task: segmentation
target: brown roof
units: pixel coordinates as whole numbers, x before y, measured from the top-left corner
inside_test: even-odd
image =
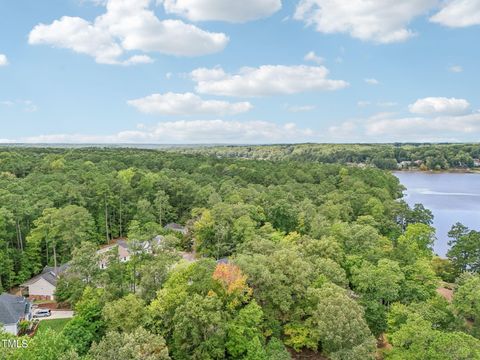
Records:
[[[453,299],[453,290],[446,288],[441,287],[443,288],[438,288],[436,289],[437,293],[443,297],[449,302],[451,302]]]

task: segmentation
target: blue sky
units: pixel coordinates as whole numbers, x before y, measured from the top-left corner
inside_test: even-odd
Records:
[[[407,0],[400,2],[393,0],[174,0],[50,0],[46,3],[36,0],[0,1],[0,142],[103,143],[247,143],[435,141],[480,141],[480,45],[480,0]]]

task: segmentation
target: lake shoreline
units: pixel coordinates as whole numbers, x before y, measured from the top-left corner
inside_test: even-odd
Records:
[[[422,170],[418,168],[416,169],[400,169],[390,170],[393,172],[417,173],[427,174],[431,173],[432,174],[455,173],[462,174],[480,174],[480,169],[468,169],[456,168],[440,170]]]

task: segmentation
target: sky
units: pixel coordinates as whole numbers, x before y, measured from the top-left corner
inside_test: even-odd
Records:
[[[0,0],[0,143],[51,143],[246,144],[316,142],[479,142],[480,136],[480,0],[119,0]]]

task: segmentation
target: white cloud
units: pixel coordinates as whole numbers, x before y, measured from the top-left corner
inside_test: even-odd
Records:
[[[38,109],[37,105],[32,101],[30,100],[2,100],[4,101],[0,101],[0,105],[2,105],[9,108],[16,109],[21,109],[22,111],[31,113],[32,112],[36,112]]]
[[[3,54],[0,54],[0,67],[3,66],[7,66],[9,63],[7,56]]]
[[[303,21],[310,26],[314,26],[317,31],[328,34],[337,33],[346,33],[355,38],[366,41],[373,41],[379,43],[391,43],[404,41],[415,35],[414,31],[408,28],[408,24],[416,17],[426,13],[430,9],[437,4],[437,0],[352,0],[347,2],[343,0],[301,0],[296,7],[295,19]]]
[[[368,78],[364,79],[365,82],[370,85],[379,85],[380,83],[377,79],[373,78]]]
[[[480,1],[476,0],[449,0],[445,2],[443,7],[440,11],[430,18],[430,21],[449,27],[466,27],[476,25],[480,25]]]
[[[401,116],[394,112],[381,112],[364,119],[350,119],[340,124],[329,128],[329,133],[333,141],[364,142],[418,142],[429,141],[433,142],[450,141],[480,141],[480,112],[468,112],[468,101],[450,101],[460,99],[446,99],[449,101],[443,101],[444,98],[433,98],[441,101],[421,101],[410,106],[417,104],[419,109],[412,109],[421,112],[417,115],[407,116]]]
[[[178,20],[160,20],[148,7],[151,0],[110,0],[107,5],[107,12],[95,20],[96,26],[107,29],[114,36],[119,38],[124,49],[129,50],[151,51],[180,56],[197,56],[217,52],[223,49],[229,40],[224,33],[213,33],[202,30],[197,27]]]
[[[314,51],[311,51],[305,55],[304,60],[306,61],[310,61],[316,63],[320,65],[321,64],[325,61],[325,59],[316,55]]]
[[[128,59],[122,62],[121,64],[126,66],[140,64],[149,64],[154,62],[154,60],[150,57],[147,55],[136,55],[132,56]]]
[[[235,23],[241,23],[270,16],[282,8],[281,0],[189,0],[163,0],[163,4],[166,12],[175,14],[186,18],[192,21],[223,21]]]
[[[229,103],[225,101],[211,100],[204,100],[197,95],[190,93],[179,94],[170,92],[165,94],[155,94],[142,98],[128,101],[129,105],[133,106],[143,113],[150,114],[177,115],[197,115],[201,114],[220,115],[233,115],[243,113],[252,109],[252,105],[248,102]]]
[[[480,139],[480,113],[471,113],[471,114],[455,116],[440,116],[432,118],[418,117],[392,118],[370,119],[366,125],[366,134],[372,136],[387,136],[389,139],[394,137],[397,138],[409,139],[423,136],[450,137],[453,135],[467,134],[477,136],[477,140]]]
[[[390,101],[381,101],[374,103],[370,101],[362,100],[357,102],[357,106],[362,107],[366,107],[372,105],[374,105],[380,107],[393,107],[398,105],[398,103]]]
[[[289,112],[297,113],[302,112],[307,112],[315,110],[316,106],[312,105],[308,105],[292,106],[287,105],[286,108]]]
[[[393,107],[398,105],[398,103],[397,102],[389,101],[385,101],[383,102],[379,102],[378,101],[377,106],[382,107]]]
[[[458,65],[454,65],[449,68],[449,71],[455,73],[459,73],[463,72],[463,67]]]
[[[480,141],[480,111],[475,112],[469,111],[470,104],[464,99],[430,97],[418,100],[409,106],[409,110],[417,115],[402,116],[395,112],[381,112],[364,119],[350,119],[339,125],[330,127],[329,132],[333,141],[364,142],[421,142],[466,141]],[[381,102],[376,104],[380,106]]]
[[[163,122],[150,127],[140,126],[135,130],[124,131],[111,135],[57,134],[26,137],[15,140],[15,142],[36,143],[147,143],[172,144],[181,143],[185,144],[228,143],[234,144],[245,143],[304,142],[317,136],[315,132],[307,128],[300,128],[294,123],[279,124],[263,121],[247,121],[203,120],[183,121]],[[4,142],[14,142],[14,140],[4,139]]]
[[[443,97],[426,97],[428,98],[419,99],[413,104],[409,105],[409,109],[412,113],[425,115],[436,114],[448,114],[453,115],[462,114],[468,111],[470,107],[470,105],[468,101],[464,99],[449,98]]]
[[[357,102],[357,106],[360,107],[366,107],[372,104],[370,101],[362,100],[361,100]]]
[[[118,63],[118,58],[123,54],[123,50],[120,45],[116,42],[108,32],[91,24],[82,18],[65,16],[60,19],[55,21],[49,25],[42,24],[36,25],[29,35],[29,43],[33,45],[46,44],[61,48],[68,48],[78,53],[87,54],[94,57],[98,63],[109,64],[113,64]]]
[[[129,51],[154,52],[178,56],[195,56],[204,55],[221,51],[228,42],[228,38],[225,34],[205,31],[193,25],[187,24],[179,20],[160,20],[149,7],[151,0],[108,0],[106,12],[91,22],[81,18],[65,16],[49,24],[37,24],[29,34],[29,43],[33,45],[43,44],[61,48],[71,49],[76,52],[93,56],[98,63],[108,64],[129,65],[152,62],[153,60],[145,55],[134,55],[124,60],[120,59]]]
[[[264,65],[257,68],[247,67],[243,68],[236,74],[229,74],[220,68],[206,69],[208,68],[201,68],[194,70],[191,74],[193,80],[197,82],[196,89],[199,93],[227,96],[249,97],[299,93],[308,91],[335,90],[341,89],[346,87],[350,84],[342,80],[331,80],[327,78],[329,72],[327,68],[320,66],[311,67],[302,65],[298,66],[268,65]]]
[[[108,0],[79,0],[80,4],[85,4],[90,3],[96,6],[105,6],[107,4]]]
[[[23,100],[24,111],[29,112],[35,112],[39,109],[38,108],[32,101],[28,100],[24,101]]]
[[[343,139],[341,140],[347,139],[353,136],[358,133],[357,128],[358,130],[358,127],[355,121],[346,121],[338,125],[329,127],[328,131],[330,135],[336,138]]]

